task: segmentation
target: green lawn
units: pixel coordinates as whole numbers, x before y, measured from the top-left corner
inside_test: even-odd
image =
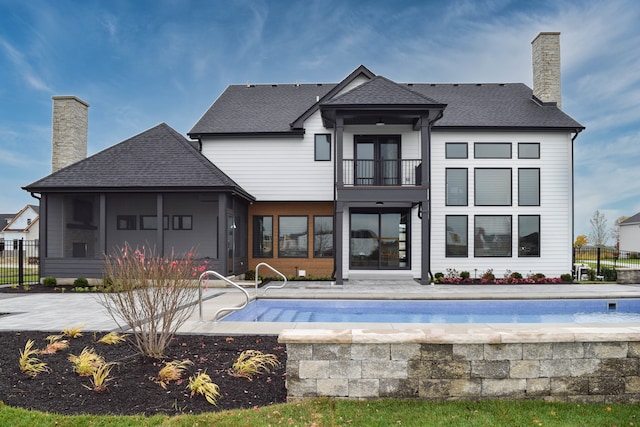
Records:
[[[18,409],[0,405],[0,425],[25,426],[47,426],[70,427],[91,425],[96,426],[228,426],[232,427],[241,426],[348,426],[493,426],[629,426],[640,425],[640,409],[639,405],[602,404],[548,403],[537,401],[434,402],[408,400],[389,400],[367,401],[316,399],[239,411],[212,412],[198,415],[162,416],[65,416]]]
[[[0,267],[0,285],[7,284],[14,284],[18,283],[18,267]],[[38,272],[38,267],[24,267],[24,281],[27,283],[34,283],[39,281]]]

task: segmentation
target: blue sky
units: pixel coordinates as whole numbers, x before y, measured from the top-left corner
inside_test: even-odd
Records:
[[[399,82],[457,83],[476,82],[521,82],[532,86],[531,41],[541,31],[561,31],[563,110],[588,128],[575,141],[576,234],[590,234],[589,221],[596,209],[605,214],[610,226],[621,215],[631,216],[640,210],[640,2],[629,0],[474,1],[470,0],[433,1],[333,0],[271,1],[250,0],[172,1],[76,1],[0,0],[0,212],[15,212],[36,200],[20,188],[51,173],[51,96],[75,95],[89,103],[89,156],[164,121],[185,135],[228,84],[250,83],[339,82],[361,63],[377,74]]]

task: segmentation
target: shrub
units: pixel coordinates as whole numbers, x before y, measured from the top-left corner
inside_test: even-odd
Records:
[[[603,267],[601,270],[601,274],[603,277],[604,281],[617,281],[617,273],[616,269],[612,268]]]
[[[75,287],[85,288],[89,286],[88,280],[85,278],[81,277],[74,280],[73,285]]]
[[[134,250],[127,243],[113,255],[106,256],[105,276],[111,280],[110,292],[99,294],[100,301],[112,318],[118,325],[123,319],[133,335],[135,347],[141,355],[160,359],[178,329],[191,316],[198,298],[198,288],[195,284],[198,274],[206,269],[206,265],[196,266],[193,252],[179,256],[173,254],[168,258],[157,256],[152,249],[144,247]]]
[[[514,272],[510,274],[510,277],[515,280],[519,280],[523,278],[522,274],[518,272]]]
[[[47,287],[53,287],[57,286],[57,279],[53,277],[45,277],[42,282],[43,285]]]
[[[465,280],[470,278],[470,272],[466,271],[461,271],[460,273],[460,277]]]
[[[491,281],[495,280],[495,276],[493,273],[493,269],[488,269],[482,274],[481,279],[485,281]]]
[[[573,278],[571,274],[567,273],[563,274],[560,277],[563,282],[572,282],[573,280]]]
[[[252,281],[255,280],[255,270],[247,270],[244,274],[244,279],[248,281]]]
[[[440,281],[444,278],[444,274],[441,272],[436,272],[434,276],[436,282]]]

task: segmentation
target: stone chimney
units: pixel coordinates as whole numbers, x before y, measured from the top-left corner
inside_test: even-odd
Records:
[[[87,158],[88,113],[89,104],[74,96],[53,96],[52,145],[52,173],[81,160]]]
[[[533,95],[539,100],[544,103],[556,103],[559,109],[561,106],[561,86],[560,53],[560,32],[541,32],[532,42],[533,85]]]

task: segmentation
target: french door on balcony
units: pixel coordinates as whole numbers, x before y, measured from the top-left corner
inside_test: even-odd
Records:
[[[400,135],[356,135],[355,138],[355,185],[374,186],[389,186],[400,185]]]

